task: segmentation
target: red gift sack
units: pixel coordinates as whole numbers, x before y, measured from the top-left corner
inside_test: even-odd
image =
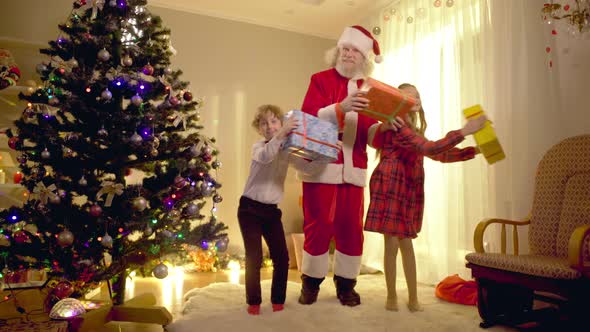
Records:
[[[475,281],[468,281],[464,280],[456,274],[455,275],[449,276],[442,280],[435,288],[435,295],[439,298],[450,302],[468,305],[477,305],[477,285]]]

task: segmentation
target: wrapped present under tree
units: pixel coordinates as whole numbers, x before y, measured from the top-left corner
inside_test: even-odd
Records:
[[[293,155],[312,160],[320,160],[330,162],[337,159],[339,150],[338,143],[338,128],[336,124],[330,122],[298,110],[292,110],[287,115],[288,117],[292,116],[299,120],[299,124],[297,128],[290,133],[286,141],[283,145],[283,149],[288,149]]]
[[[397,116],[402,117],[410,111],[410,110],[416,103],[415,99],[402,91],[396,88],[374,79],[368,78],[363,84],[360,90],[366,92],[366,98],[369,99],[369,107],[365,110],[358,112],[376,120],[384,122],[392,120]]]

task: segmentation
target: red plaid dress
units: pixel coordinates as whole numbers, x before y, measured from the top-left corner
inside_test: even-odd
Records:
[[[449,132],[445,137],[437,141],[429,141],[418,135],[411,128],[403,127],[397,132],[387,131],[384,137],[380,161],[372,174],[370,181],[370,203],[364,228],[367,231],[372,231],[404,238],[416,238],[421,229],[424,206],[424,175],[423,160],[424,156],[442,162],[454,162],[472,159],[475,155],[476,150],[472,147],[461,149],[454,147],[465,139],[459,130]]]

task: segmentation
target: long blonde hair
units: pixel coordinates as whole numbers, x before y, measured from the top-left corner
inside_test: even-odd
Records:
[[[408,121],[407,125],[417,133],[421,136],[424,136],[427,127],[427,123],[426,123],[424,110],[421,105],[419,112],[409,112],[407,115],[409,121]],[[413,88],[417,90],[417,89],[414,85],[407,83],[403,83],[398,86],[398,89],[402,90],[409,87]]]

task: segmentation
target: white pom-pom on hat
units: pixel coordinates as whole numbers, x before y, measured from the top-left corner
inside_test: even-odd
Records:
[[[383,59],[380,53],[380,50],[378,42],[372,35],[370,32],[361,26],[355,25],[356,26],[346,27],[344,30],[338,41],[337,45],[341,46],[345,44],[351,45],[353,46],[363,53],[364,56],[367,57],[371,51],[375,54],[375,63],[381,63]]]

